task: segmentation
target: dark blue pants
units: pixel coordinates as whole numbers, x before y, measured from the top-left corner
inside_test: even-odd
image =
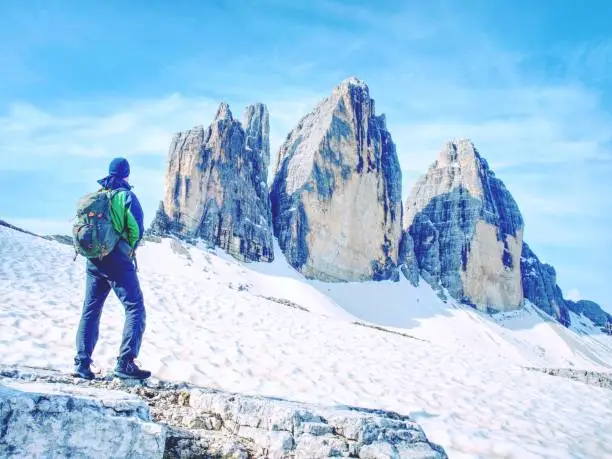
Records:
[[[126,243],[122,242],[107,256],[100,260],[95,259],[87,261],[86,278],[86,290],[84,303],[76,340],[77,353],[75,363],[90,364],[92,354],[98,339],[100,319],[105,300],[112,288],[115,293],[125,308],[125,319],[122,342],[119,355],[119,365],[132,360],[138,356],[145,328],[146,316],[142,294],[134,263],[130,257],[122,249],[121,245]]]

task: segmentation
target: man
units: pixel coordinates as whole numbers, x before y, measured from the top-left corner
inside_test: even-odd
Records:
[[[128,183],[131,168],[125,158],[115,158],[109,165],[109,175],[98,181],[103,190],[117,190],[112,197],[110,210],[113,227],[121,237],[112,251],[102,258],[91,258],[87,259],[86,278],[86,290],[84,304],[76,339],[75,376],[94,380],[94,375],[90,368],[92,354],[98,339],[100,319],[103,306],[111,287],[125,308],[125,322],[121,347],[114,374],[118,378],[147,379],[152,373],[139,368],[134,361],[140,349],[146,318],[143,297],[136,270],[134,253],[143,235],[143,213],[140,203]]]

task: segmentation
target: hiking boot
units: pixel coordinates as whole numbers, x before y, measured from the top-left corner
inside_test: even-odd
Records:
[[[91,371],[90,366],[89,364],[84,363],[80,363],[75,365],[74,371],[72,372],[72,376],[79,377],[84,379],[91,380],[95,379],[95,374]]]
[[[149,378],[151,375],[150,371],[140,369],[133,360],[126,362],[118,362],[116,367],[114,371],[114,375],[119,378],[124,379],[134,379],[141,380]]]

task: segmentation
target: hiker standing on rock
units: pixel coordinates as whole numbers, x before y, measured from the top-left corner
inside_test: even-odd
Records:
[[[75,251],[87,258],[85,299],[76,339],[75,376],[91,380],[95,377],[90,367],[92,361],[91,357],[98,339],[100,319],[105,300],[112,289],[125,308],[125,321],[121,346],[114,373],[118,378],[147,379],[152,373],[139,368],[133,360],[138,356],[145,327],[146,317],[143,298],[136,270],[135,251],[143,235],[143,210],[129,183],[130,167],[125,158],[114,158],[109,166],[109,175],[97,182],[102,186],[97,192],[86,195],[79,202],[73,232]]]

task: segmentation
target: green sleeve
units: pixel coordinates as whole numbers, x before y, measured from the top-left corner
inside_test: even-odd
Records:
[[[130,210],[126,208],[125,212],[126,218],[126,225],[127,239],[130,246],[133,250],[136,246],[136,245],[140,238],[140,231],[139,226],[135,218]]]
[[[117,192],[112,198],[111,203],[111,218],[113,226],[116,232],[120,234],[127,240],[124,233],[125,229],[125,193],[121,192]]]
[[[140,230],[137,222],[131,211],[126,206],[126,191],[120,191],[114,195],[111,204],[111,217],[114,228],[129,244],[132,249],[135,247],[140,238]]]

